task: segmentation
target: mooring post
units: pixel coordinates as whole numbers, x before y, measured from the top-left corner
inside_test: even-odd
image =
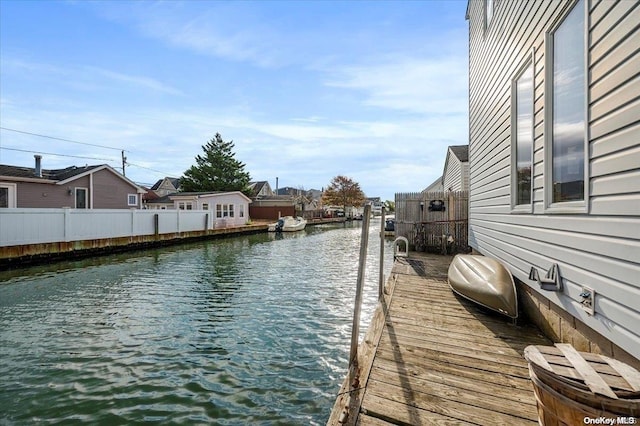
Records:
[[[357,279],[357,283],[352,330],[350,354],[349,361],[350,366],[354,364],[357,365],[357,351],[359,335],[359,327],[361,307],[363,287],[364,285],[364,276],[368,243],[368,238],[370,221],[371,205],[367,204],[365,207],[364,212],[359,260]]]
[[[384,254],[385,232],[385,227],[386,223],[385,218],[385,207],[383,206],[381,210],[381,218],[380,241],[380,248],[379,271],[379,286],[378,297],[380,301],[383,297],[384,283]]]

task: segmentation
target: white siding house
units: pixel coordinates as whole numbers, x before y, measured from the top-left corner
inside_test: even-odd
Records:
[[[469,26],[469,156],[470,171],[469,243],[476,252],[502,260],[519,281],[519,291],[531,315],[552,338],[571,343],[579,349],[600,352],[634,362],[640,359],[640,48],[640,1],[578,0],[537,0],[521,1],[469,0],[467,11]],[[559,291],[545,290],[529,276],[534,267],[542,277],[557,263],[562,286]]]
[[[446,191],[465,191],[469,189],[469,173],[468,150],[468,145],[462,145],[460,146],[449,146],[447,152],[442,180],[443,189]]]
[[[147,208],[152,209],[158,209],[201,210],[211,210],[214,223],[217,226],[239,226],[247,224],[249,220],[249,205],[252,201],[240,191],[232,191],[230,192],[181,192],[165,196],[147,203]]]

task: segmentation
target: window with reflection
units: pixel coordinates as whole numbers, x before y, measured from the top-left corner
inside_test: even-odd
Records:
[[[485,0],[485,28],[488,28],[493,17],[494,7],[494,0]]]
[[[516,145],[515,150],[516,164],[515,171],[516,175],[515,180],[516,186],[515,205],[527,205],[532,203],[532,167],[533,145],[533,86],[534,72],[533,65],[531,62],[517,79],[515,83],[515,127],[514,132]]]
[[[553,50],[552,85],[552,142],[551,146],[552,162],[551,170],[552,186],[552,203],[584,200],[586,115],[585,103],[586,99],[585,21],[584,0],[580,0],[552,35]]]

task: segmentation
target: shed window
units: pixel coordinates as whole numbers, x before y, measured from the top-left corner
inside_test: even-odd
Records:
[[[533,83],[534,75],[533,62],[531,59],[514,82],[512,107],[515,120],[512,133],[513,156],[515,161],[514,168],[514,206],[530,205],[532,201],[532,168],[533,146],[533,89]]]
[[[585,11],[584,0],[580,0],[566,16],[560,25],[548,35],[548,46],[552,50],[547,52],[547,68],[550,72],[551,87],[546,87],[552,91],[546,94],[552,102],[549,109],[550,119],[550,150],[550,183],[547,179],[547,196],[551,203],[581,202],[585,201],[585,145],[587,141],[586,114],[586,60]]]

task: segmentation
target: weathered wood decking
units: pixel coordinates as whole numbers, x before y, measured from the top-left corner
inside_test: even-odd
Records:
[[[359,351],[359,368],[350,370],[339,394],[328,422],[329,425],[353,424],[368,425],[402,424],[415,425],[466,424],[489,425],[536,425],[538,419],[534,394],[523,353],[525,347],[532,344],[547,345],[551,344],[534,326],[523,324],[513,325],[509,318],[490,312],[454,295],[447,284],[447,269],[452,257],[411,253],[409,259],[396,259],[386,290],[384,303],[380,303]]]

